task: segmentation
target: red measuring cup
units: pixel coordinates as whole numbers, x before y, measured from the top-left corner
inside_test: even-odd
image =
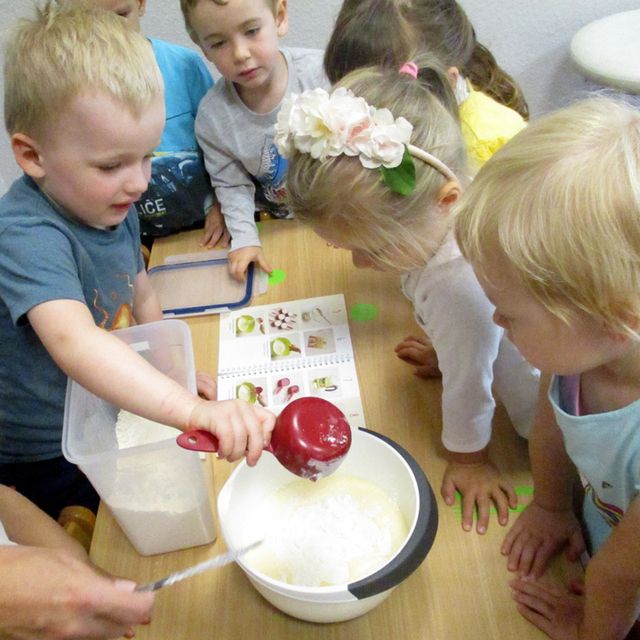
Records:
[[[330,475],[339,465],[351,446],[351,431],[350,426],[341,410],[327,400],[315,397],[302,397],[288,404],[277,417],[270,443],[264,450],[271,452],[282,465],[295,475],[313,480]],[[208,431],[202,430],[189,430],[177,436],[177,444],[186,449],[205,452],[216,452],[218,448],[218,438]]]

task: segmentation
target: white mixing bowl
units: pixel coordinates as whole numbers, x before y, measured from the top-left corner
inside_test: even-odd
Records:
[[[351,449],[343,462],[335,473],[358,477],[380,487],[395,500],[410,529],[403,544],[394,557],[374,573],[355,582],[336,586],[316,587],[297,586],[276,580],[254,569],[241,558],[238,562],[254,586],[263,597],[283,612],[300,619],[316,622],[336,622],[355,618],[369,611],[390,595],[391,591],[421,564],[431,547],[436,534],[438,518],[437,507],[432,490],[422,470],[408,452],[387,437],[367,429],[359,429],[354,431]],[[249,468],[244,461],[238,465],[220,491],[217,502],[220,527],[227,546],[231,548],[239,548],[255,541],[256,537],[254,516],[262,504],[280,488],[296,478],[281,466],[272,455],[264,454],[255,468]]]

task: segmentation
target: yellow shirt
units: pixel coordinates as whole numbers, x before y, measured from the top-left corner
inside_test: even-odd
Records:
[[[469,169],[472,175],[502,146],[522,129],[526,126],[526,122],[519,113],[510,108],[503,105],[484,93],[475,89],[468,82],[469,95],[459,106],[459,112],[463,137],[467,150]]]

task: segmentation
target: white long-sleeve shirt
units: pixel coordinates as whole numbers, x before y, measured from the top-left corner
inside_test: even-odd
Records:
[[[515,428],[521,435],[526,436],[532,421],[537,399],[539,372],[528,364],[506,336],[504,330],[493,323],[492,318],[494,309],[481,288],[470,265],[463,258],[451,233],[428,264],[405,275],[402,280],[403,293],[413,302],[416,320],[430,339],[437,354],[443,385],[442,408],[443,427],[442,441],[447,450],[466,453],[482,450],[491,438],[491,426],[495,405],[491,387],[505,406]]]

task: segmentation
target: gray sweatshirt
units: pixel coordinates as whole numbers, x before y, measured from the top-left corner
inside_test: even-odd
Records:
[[[196,136],[204,154],[205,164],[232,239],[231,250],[260,245],[254,217],[255,205],[255,189],[254,180],[260,184],[264,197],[275,205],[283,204],[285,193],[286,160],[280,156],[274,142],[275,131],[274,127],[281,104],[268,114],[259,114],[252,111],[243,103],[232,83],[220,79],[208,92],[200,103],[195,124]],[[323,52],[319,50],[281,47],[281,51],[287,63],[289,74],[285,96],[319,87],[329,89],[329,83],[323,71]]]

